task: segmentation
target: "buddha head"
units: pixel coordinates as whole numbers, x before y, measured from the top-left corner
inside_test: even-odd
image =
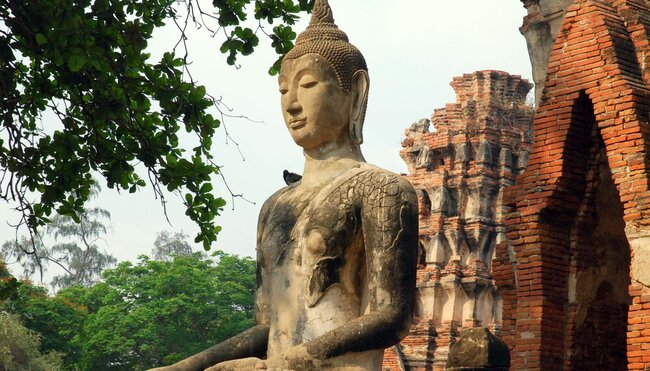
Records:
[[[362,130],[367,102],[369,82],[366,62],[359,50],[349,42],[347,35],[336,26],[327,0],[316,0],[313,10],[310,24],[305,31],[298,36],[295,47],[284,57],[279,76],[279,81],[284,119],[295,142],[306,150],[334,141],[347,140],[356,147],[362,143]]]

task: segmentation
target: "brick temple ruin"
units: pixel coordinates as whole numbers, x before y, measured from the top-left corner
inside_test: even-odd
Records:
[[[516,176],[523,171],[531,148],[533,108],[524,103],[531,84],[517,76],[498,71],[482,71],[455,78],[451,84],[457,94],[457,102],[435,111],[431,120],[422,120],[406,130],[401,156],[407,164],[410,173],[407,177],[415,187],[418,194],[420,221],[420,252],[419,256],[417,312],[410,334],[393,352],[397,352],[401,361],[411,369],[444,368],[450,343],[457,337],[459,328],[486,326],[497,333],[501,322],[500,313],[501,301],[497,294],[491,269],[496,242],[505,240],[504,206],[501,201],[504,188],[514,184]]]
[[[521,30],[528,43],[535,85],[536,111],[525,100],[532,83],[500,71],[481,71],[454,78],[452,84],[458,101],[434,112],[430,120],[422,120],[406,130],[401,156],[408,165],[408,176],[418,192],[420,219],[420,256],[417,281],[419,292],[415,317],[410,333],[400,344],[387,350],[384,363],[385,370],[445,370],[450,349],[463,329],[484,327],[505,341],[510,351],[510,370],[650,370],[650,0],[521,0],[528,11]]]

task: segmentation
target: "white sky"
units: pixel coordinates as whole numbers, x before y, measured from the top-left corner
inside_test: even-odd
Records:
[[[337,24],[363,53],[368,63],[371,83],[362,150],[368,162],[398,173],[406,172],[406,167],[399,156],[400,144],[405,129],[420,118],[429,118],[434,109],[455,101],[455,96],[449,84],[453,77],[483,69],[502,70],[532,80],[525,40],[518,30],[526,11],[519,0],[458,0],[448,1],[426,0],[330,0]],[[190,53],[193,75],[212,95],[223,98],[235,115],[244,115],[258,122],[229,118],[225,122],[230,134],[240,145],[245,161],[241,157],[235,145],[226,143],[224,131],[220,130],[214,141],[213,153],[234,192],[244,194],[254,205],[237,198],[233,207],[228,193],[219,179],[214,183],[216,192],[229,203],[217,223],[224,227],[214,248],[246,256],[254,256],[257,215],[264,200],[283,185],[282,174],[284,169],[302,174],[302,152],[292,141],[282,122],[276,78],[268,75],[267,70],[276,58],[263,35],[260,47],[252,56],[239,58],[240,69],[228,66],[219,50],[222,39],[209,37],[204,30],[190,33]],[[185,215],[181,201],[172,195],[168,197],[168,214],[172,227],[167,223],[160,205],[149,188],[135,195],[124,193],[120,195],[102,185],[105,190],[93,204],[109,210],[112,215],[111,231],[105,240],[105,248],[120,260],[135,260],[138,255],[150,253],[156,233],[162,230],[184,231],[193,238],[198,230]],[[174,45],[178,34],[172,26],[158,32],[153,47],[154,53]],[[11,211],[11,205],[0,203],[0,220],[16,221],[19,217]],[[13,229],[0,222],[0,243],[15,236]],[[299,32],[306,28],[307,18],[293,28]]]

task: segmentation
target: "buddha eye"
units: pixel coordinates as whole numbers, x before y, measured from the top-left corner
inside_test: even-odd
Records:
[[[279,91],[281,95],[286,95],[284,94],[288,93],[288,89],[284,88],[280,88],[282,89],[279,89]]]
[[[300,87],[305,88],[311,88],[317,85],[318,83],[318,81],[307,81],[309,82],[302,83],[301,82]]]

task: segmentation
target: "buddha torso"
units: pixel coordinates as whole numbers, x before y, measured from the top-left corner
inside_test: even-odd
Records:
[[[370,311],[367,294],[366,255],[363,230],[364,213],[377,213],[383,204],[392,202],[391,198],[399,197],[399,176],[361,162],[359,166],[346,171],[321,186],[307,188],[298,183],[281,189],[267,201],[262,210],[258,250],[258,263],[263,277],[268,277],[258,292],[258,305],[267,306],[270,326],[268,356],[279,354],[296,345],[305,343],[342,326]],[[341,364],[350,370],[379,370],[384,350],[374,350],[361,353],[350,353],[334,361],[332,365]],[[384,192],[392,188],[395,192]]]

